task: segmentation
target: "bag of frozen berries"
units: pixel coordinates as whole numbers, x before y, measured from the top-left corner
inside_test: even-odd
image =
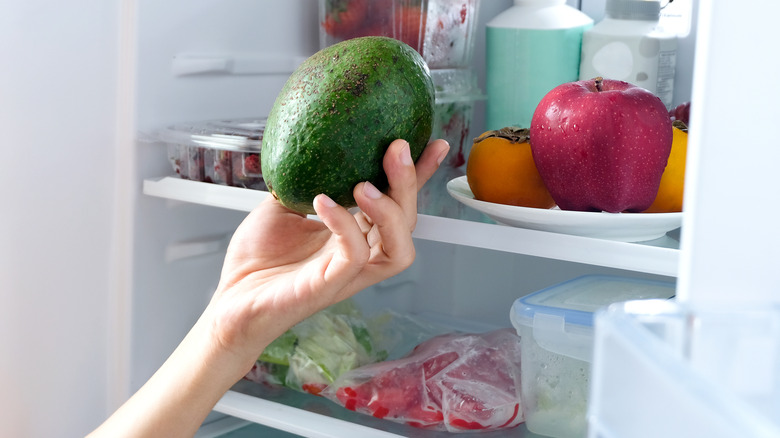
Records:
[[[353,411],[421,428],[455,432],[485,431],[515,427],[524,421],[521,399],[519,338],[513,329],[501,329],[486,333],[474,334],[453,333],[434,337],[420,344],[404,358],[366,365],[346,372],[323,391],[322,395]]]

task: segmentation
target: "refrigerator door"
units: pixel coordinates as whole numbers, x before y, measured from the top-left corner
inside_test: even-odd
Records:
[[[697,54],[694,73],[691,124],[679,272],[677,321],[662,310],[637,306],[603,314],[597,332],[592,437],[619,437],[654,436],[677,437],[700,436],[726,437],[731,436],[767,437],[780,435],[780,276],[776,275],[780,260],[780,230],[776,225],[780,207],[776,203],[778,183],[774,167],[780,156],[774,137],[766,127],[775,124],[774,108],[780,97],[780,88],[772,86],[780,61],[757,42],[775,38],[774,16],[780,13],[780,6],[755,0],[734,4],[723,2],[700,2],[699,9]]]

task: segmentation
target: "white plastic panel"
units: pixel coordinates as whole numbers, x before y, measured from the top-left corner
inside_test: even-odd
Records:
[[[751,373],[741,366],[743,345],[755,346],[768,336],[744,329],[761,327],[764,321],[757,321],[749,315],[718,315],[677,306],[671,301],[650,303],[630,303],[610,307],[608,311],[598,313],[596,319],[596,335],[590,406],[590,438],[687,438],[691,437],[730,438],[734,437],[771,438],[780,436],[780,415],[777,406],[780,399],[776,383],[780,370],[775,354],[768,373],[759,374],[765,379],[763,389],[775,394],[756,400],[739,385],[732,385],[732,372]],[[715,365],[720,373],[707,375],[696,369],[698,357],[688,358],[690,344],[695,342],[703,325],[720,325],[726,334],[718,344],[722,361]],[[762,315],[776,321],[778,312],[765,311]],[[777,353],[777,342],[767,351]],[[709,339],[710,348],[716,343]]]
[[[776,40],[777,30],[776,18],[780,13],[780,3],[757,0],[748,0],[739,2],[707,1],[700,3],[699,30],[691,113],[685,196],[679,292],[680,299],[703,305],[727,306],[731,303],[780,303],[780,276],[777,271],[780,261],[780,209],[777,172],[780,153],[773,130],[777,123],[777,103],[780,99],[780,87],[775,83],[780,61],[765,42]],[[734,23],[746,24],[736,29]]]

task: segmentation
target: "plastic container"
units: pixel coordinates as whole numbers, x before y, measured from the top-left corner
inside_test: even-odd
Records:
[[[220,120],[179,124],[166,128],[159,133],[158,138],[167,145],[169,159],[175,173],[185,179],[260,190],[267,190],[261,171],[261,152],[262,138],[265,127],[265,118],[257,119]]]
[[[644,299],[667,299],[674,296],[675,286],[671,283],[610,276],[587,275],[536,292],[516,300],[509,316],[521,339],[521,362],[523,405],[528,429],[537,434],[554,437],[585,437],[587,432],[586,418],[594,335],[593,324],[594,312],[615,302]]]
[[[514,6],[498,15],[486,24],[486,88],[488,97],[486,120],[487,130],[493,130],[511,126],[529,128],[534,110],[544,95],[557,85],[577,80],[579,72],[582,37],[584,31],[593,25],[593,20],[578,10],[565,4],[565,0],[515,0]]]
[[[322,48],[350,38],[375,35],[392,37],[403,41],[419,52],[431,69],[454,68],[463,68],[471,65],[479,4],[479,0],[320,0],[320,44]]]
[[[482,220],[481,214],[464,206],[447,193],[446,184],[450,179],[465,175],[465,164],[475,135],[470,132],[475,102],[485,99],[485,95],[479,89],[475,72],[470,69],[440,69],[442,70],[430,70],[435,89],[435,107],[433,128],[431,138],[436,139],[441,138],[447,140],[450,146],[450,151],[438,170],[418,194],[418,213],[465,219]]]
[[[660,2],[653,0],[606,0],[605,18],[584,34],[579,79],[588,79],[600,76],[606,78],[621,80],[635,84],[656,94],[669,109],[672,105],[676,59],[677,39],[675,34],[666,32],[659,28]]]
[[[780,436],[780,308],[768,306],[749,309],[731,305],[726,309],[691,309],[674,301],[650,301],[618,303],[596,313],[596,333],[589,413],[589,438],[687,438],[691,437],[728,438],[736,437],[773,438]]]

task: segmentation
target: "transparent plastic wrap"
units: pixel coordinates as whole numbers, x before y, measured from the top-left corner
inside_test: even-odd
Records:
[[[259,383],[284,386],[300,391],[317,395],[342,374],[355,368],[387,359],[398,358],[424,340],[446,331],[445,327],[440,327],[387,311],[366,318],[350,299],[329,307],[300,322],[271,343],[263,352],[253,368],[244,379]]]
[[[363,366],[344,373],[332,384],[322,391],[322,395],[353,411],[421,428],[454,432],[488,431],[515,427],[524,421],[521,399],[519,338],[512,329],[499,329],[488,333],[474,334],[453,333],[436,336],[419,345],[403,358]]]

